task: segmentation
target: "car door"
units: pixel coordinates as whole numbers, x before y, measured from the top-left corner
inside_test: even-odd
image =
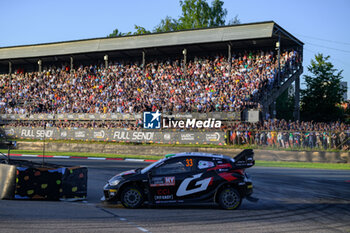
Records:
[[[177,195],[178,189],[184,181],[192,175],[195,162],[196,162],[194,158],[186,157],[176,158],[170,159],[163,164],[159,166],[152,169],[149,174],[149,184],[150,196],[151,202],[158,204],[163,203],[170,203],[183,202],[186,195]]]

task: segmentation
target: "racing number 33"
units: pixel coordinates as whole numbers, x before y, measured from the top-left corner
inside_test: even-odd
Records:
[[[191,159],[186,159],[186,167],[192,167],[193,165],[193,160]]]

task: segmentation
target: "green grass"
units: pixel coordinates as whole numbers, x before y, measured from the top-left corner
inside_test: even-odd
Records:
[[[302,168],[315,169],[327,169],[346,170],[350,170],[350,163],[322,163],[300,162],[274,161],[263,161],[257,160],[255,166],[268,167]],[[145,159],[158,160],[164,156],[158,156],[136,155],[126,155],[116,154],[94,153],[70,152],[53,152],[47,151],[44,155],[58,155],[62,156],[93,157],[119,158],[126,158]],[[43,155],[42,151],[15,150],[11,150],[11,153],[16,154],[26,154]],[[7,150],[1,149],[0,148],[0,152],[7,153]]]
[[[294,168],[299,168],[318,169],[323,169],[342,170],[350,170],[350,164],[348,163],[319,163],[313,162],[315,163],[309,162],[297,162],[277,161],[263,161],[257,160],[255,164],[256,166],[269,167],[275,167]]]

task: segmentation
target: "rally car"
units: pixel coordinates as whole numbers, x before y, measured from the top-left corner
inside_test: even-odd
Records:
[[[146,202],[150,205],[172,204],[185,203],[204,203],[213,202],[217,203],[224,209],[236,209],[241,205],[242,199],[246,197],[250,200],[255,200],[253,197],[249,198],[253,191],[253,187],[252,182],[245,170],[255,164],[253,150],[248,149],[243,151],[233,158],[224,155],[190,152],[166,155],[164,158],[146,167],[128,171],[118,174],[110,179],[104,187],[104,195],[103,200],[110,202],[116,202],[120,201],[125,208],[137,208]]]

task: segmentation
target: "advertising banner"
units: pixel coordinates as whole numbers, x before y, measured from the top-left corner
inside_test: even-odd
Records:
[[[226,144],[226,133],[221,131],[197,131],[193,130],[185,131],[145,131],[147,130],[137,131],[118,129],[93,128],[89,129],[75,128],[57,128],[49,127],[45,129],[44,128],[22,127],[4,127],[4,131],[7,137],[12,138],[35,139],[59,140],[57,139],[68,140],[107,141],[124,142],[149,143],[183,144],[211,144],[222,145]]]

